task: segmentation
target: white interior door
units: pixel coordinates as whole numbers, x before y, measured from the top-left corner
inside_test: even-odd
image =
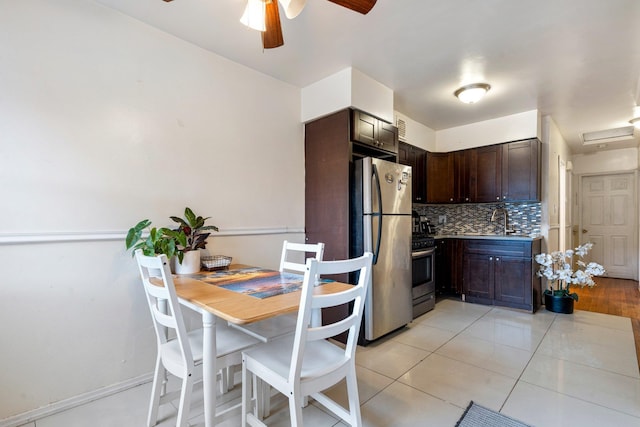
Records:
[[[590,259],[603,265],[606,270],[606,276],[611,277],[631,279],[637,279],[637,235],[636,228],[637,220],[635,196],[635,176],[632,172],[623,174],[588,176],[582,177],[582,199],[580,243],[592,242],[594,246],[589,256]]]

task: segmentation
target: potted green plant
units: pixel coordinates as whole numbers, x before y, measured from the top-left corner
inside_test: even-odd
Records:
[[[187,246],[187,236],[182,230],[172,230],[168,228],[161,228],[151,227],[151,221],[147,219],[141,221],[128,230],[125,242],[127,250],[132,249],[132,253],[138,249],[142,249],[144,255],[149,256],[164,254],[170,259],[176,256],[181,263],[184,257],[184,253],[181,248]],[[143,235],[147,230],[148,234]]]
[[[186,243],[180,245],[179,250],[183,252],[184,257],[175,267],[176,273],[183,274],[193,273],[199,271],[200,267],[200,254],[199,249],[206,249],[206,239],[211,235],[210,231],[218,231],[218,227],[213,225],[205,225],[205,222],[211,217],[204,217],[197,215],[187,206],[184,212],[184,217],[171,216],[170,218],[180,226],[174,232],[183,233],[186,237]]]
[[[576,248],[563,251],[555,251],[549,254],[543,253],[535,256],[535,260],[540,266],[537,275],[546,279],[550,287],[544,291],[546,309],[550,311],[569,314],[573,312],[574,302],[578,300],[578,294],[570,292],[570,286],[575,285],[583,287],[587,286],[591,287],[596,285],[593,279],[594,276],[602,276],[606,270],[599,264],[594,262],[584,263],[584,258],[593,245],[592,243],[587,243]],[[574,255],[578,257],[575,271],[573,267]]]

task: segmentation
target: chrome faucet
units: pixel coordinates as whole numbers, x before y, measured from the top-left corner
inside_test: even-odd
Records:
[[[490,221],[495,222],[496,221],[496,217],[498,212],[502,212],[503,214],[504,229],[503,232],[504,235],[515,232],[514,231],[514,230],[508,228],[508,213],[506,209],[504,208],[495,208],[492,213]]]

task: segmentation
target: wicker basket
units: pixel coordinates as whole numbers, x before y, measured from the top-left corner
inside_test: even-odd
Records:
[[[217,270],[226,269],[231,264],[232,258],[227,256],[219,255],[212,256],[205,256],[201,258],[201,263],[203,268],[210,271]]]

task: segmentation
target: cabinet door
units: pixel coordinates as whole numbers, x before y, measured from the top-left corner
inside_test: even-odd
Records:
[[[368,114],[358,110],[353,110],[351,140],[373,146],[396,154],[398,150],[398,128],[391,124],[380,120]]]
[[[462,150],[454,152],[454,200],[458,203],[467,203],[471,202],[469,178],[469,172],[471,164],[471,150]]]
[[[540,186],[541,178],[540,174],[541,154],[538,140],[533,139],[531,140],[514,142],[503,145],[502,174],[502,199],[509,201],[521,201],[540,200]]]
[[[414,203],[426,203],[426,151],[419,148],[403,142],[399,142],[398,149],[398,163],[411,166],[412,168],[412,198]]]
[[[496,256],[494,259],[494,283],[495,299],[509,305],[515,305],[529,308],[531,305],[531,261],[524,258],[504,256]]]
[[[480,254],[468,253],[464,255],[464,293],[468,301],[474,301],[490,303],[494,300],[494,257],[487,254]]]
[[[448,275],[450,283],[450,288],[455,294],[460,295],[463,293],[463,283],[464,279],[463,275],[464,269],[463,260],[464,244],[464,240],[458,239],[450,239],[447,243],[448,271]]]
[[[502,166],[501,162],[502,154],[502,145],[494,145],[492,146],[482,147],[473,149],[472,153],[470,185],[471,183],[471,202],[493,202],[501,200],[501,178]]]
[[[427,203],[450,203],[454,202],[454,157],[453,153],[433,153],[427,152]]]
[[[377,119],[377,134],[376,136],[379,148],[392,152],[397,152],[398,148],[398,129],[393,125]]]
[[[352,140],[366,144],[375,145],[377,138],[377,124],[378,120],[374,117],[358,110],[353,110],[353,125]]]
[[[439,239],[434,243],[436,244],[435,257],[435,274],[436,290],[437,294],[448,294],[450,291],[450,286],[448,262],[449,261],[448,246],[450,241],[443,239]]]

